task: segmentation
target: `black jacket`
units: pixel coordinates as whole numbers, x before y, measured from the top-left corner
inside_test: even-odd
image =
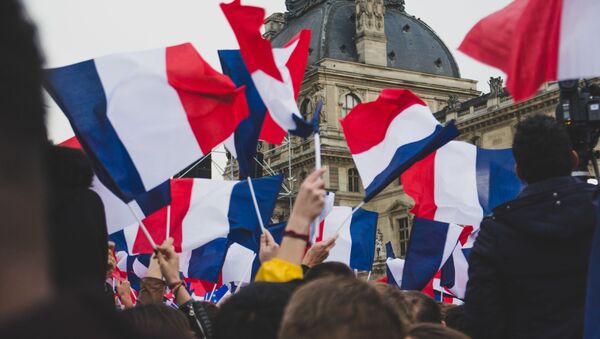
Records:
[[[514,200],[495,208],[493,217],[484,220],[469,258],[469,280],[465,299],[467,318],[471,334],[475,338],[581,338],[582,334],[587,271],[592,238],[596,223],[596,198],[598,190],[596,186],[583,183],[572,177],[559,177],[530,185]]]

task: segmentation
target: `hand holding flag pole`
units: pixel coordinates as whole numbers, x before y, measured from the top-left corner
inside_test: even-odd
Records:
[[[315,158],[315,169],[318,170],[322,168],[321,150],[320,131],[319,124],[321,111],[323,106],[323,101],[319,100],[315,109],[313,116],[313,130],[314,136]],[[311,240],[312,242],[321,221],[320,215],[318,216],[313,223],[310,232]]]

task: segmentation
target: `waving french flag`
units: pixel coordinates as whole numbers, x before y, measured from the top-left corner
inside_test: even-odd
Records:
[[[436,120],[427,106],[423,101],[409,90],[399,89],[384,89],[376,101],[357,105],[341,123],[347,143],[364,185],[366,194],[364,202],[368,202],[412,165],[456,137],[459,133],[452,120],[445,128]]]
[[[260,30],[264,22],[266,12],[263,8],[241,5],[241,0],[235,0],[228,4],[221,3],[222,10],[231,26],[240,46],[240,52],[256,89],[268,111],[261,131],[260,138],[265,141],[280,145],[287,132],[302,137],[309,137],[313,131],[311,123],[303,119],[296,102],[298,93],[308,61],[308,51],[311,35],[309,30],[303,30],[282,48],[272,48],[271,43],[263,38]]]
[[[325,262],[334,261],[344,263],[353,269],[364,271],[371,271],[373,263],[375,250],[375,242],[378,214],[373,212],[360,209],[351,216],[353,217],[340,228],[339,235]],[[344,206],[335,206],[330,212],[320,226],[319,235],[317,238],[317,242],[333,237],[342,223],[352,213],[352,208]]]
[[[388,284],[394,285],[400,287],[402,286],[402,280],[403,272],[405,264],[405,260],[400,258],[396,258],[395,254],[394,254],[391,242],[387,242],[386,245],[386,278]]]
[[[460,225],[443,223],[424,219],[415,218],[412,229],[402,273],[402,283],[401,288],[409,290],[422,290],[434,276],[443,266],[453,253],[463,229]]]
[[[468,280],[468,261],[469,255],[478,234],[479,230],[475,230],[472,226],[465,226],[462,231],[458,242],[451,255],[441,269],[441,274],[440,285],[445,288],[454,296],[463,300],[466,292],[466,287]]]
[[[414,165],[401,176],[404,191],[415,200],[415,206],[411,212],[417,217],[432,220],[463,225],[473,225],[478,227],[483,217],[490,215],[495,207],[516,197],[523,185],[515,173],[515,162],[511,149],[493,150],[482,149],[465,142],[452,141],[427,157]]]
[[[171,177],[212,150],[216,146],[232,135],[239,122],[249,115],[243,88],[236,88],[230,79],[211,68],[190,43],[170,47],[140,52],[106,56],[64,67],[47,70],[47,90],[67,116],[76,135],[90,159],[100,180],[126,203],[163,184]]]
[[[260,228],[247,181],[224,181],[204,179],[176,179],[171,181],[171,196],[170,237],[174,237],[174,246],[178,252],[192,251],[218,239],[228,239],[232,234],[240,232],[245,233],[250,237],[259,232]],[[272,213],[277,198],[282,180],[281,176],[266,177],[253,180],[254,188],[264,224]],[[138,225],[134,224],[121,231],[131,254],[146,253],[152,253],[153,249]],[[167,211],[166,206],[143,221],[155,242],[159,242],[166,238],[166,229]]]
[[[483,19],[472,28],[458,49],[464,53],[482,62],[502,70],[508,75],[507,87],[516,101],[521,101],[535,94],[544,81],[565,80],[600,76],[600,48],[597,43],[597,33],[600,29],[600,2],[593,0],[516,0],[503,9]]]

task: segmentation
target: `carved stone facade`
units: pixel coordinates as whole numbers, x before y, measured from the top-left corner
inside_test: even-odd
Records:
[[[384,24],[385,8],[383,0],[356,0],[356,47],[360,62],[374,65],[387,66],[386,44],[387,42],[384,30]]]

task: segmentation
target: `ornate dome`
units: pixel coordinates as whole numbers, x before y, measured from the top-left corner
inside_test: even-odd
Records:
[[[359,61],[355,40],[356,36],[356,6],[354,0],[285,0],[288,11],[285,16],[285,23],[281,31],[275,34],[272,40],[274,46],[281,46],[294,36],[302,29],[307,28],[312,30],[312,36],[309,59],[309,64],[313,65],[323,58],[329,58],[355,62]],[[448,48],[430,27],[420,20],[404,12],[404,0],[385,0],[384,30],[387,40],[387,66],[394,68],[452,77],[460,77],[459,69],[454,58]]]

